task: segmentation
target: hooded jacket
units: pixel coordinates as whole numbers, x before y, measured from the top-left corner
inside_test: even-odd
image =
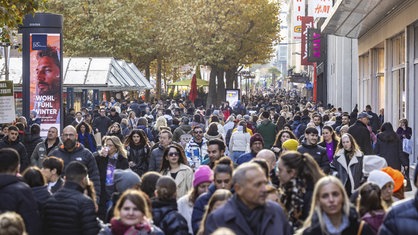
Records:
[[[329,160],[327,154],[326,149],[323,147],[316,144],[312,145],[308,145],[305,139],[303,142],[302,140],[302,145],[297,148],[297,151],[303,154],[303,153],[307,153],[311,155],[315,160],[318,163],[319,167],[323,170],[325,174],[329,174],[330,170]]]

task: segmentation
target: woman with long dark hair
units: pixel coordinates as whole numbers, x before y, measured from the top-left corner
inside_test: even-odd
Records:
[[[395,132],[391,123],[385,121],[380,129],[381,132],[377,136],[377,141],[375,147],[375,153],[380,156],[384,158],[389,166],[400,171],[401,171],[401,167],[402,147],[402,143],[398,136]]]
[[[286,130],[281,130],[276,136],[275,142],[274,143],[271,149],[275,154],[277,159],[279,157],[283,150],[282,148],[282,144],[287,140],[289,139],[293,139],[297,140],[296,136],[295,135],[292,131]]]
[[[97,151],[97,144],[93,135],[91,126],[87,123],[87,122],[83,121],[76,126],[76,130],[78,135],[78,141],[82,144],[93,153]]]
[[[188,166],[188,162],[185,155],[183,148],[178,144],[171,144],[165,148],[161,167],[160,172],[163,175],[167,175],[173,178],[177,186],[177,199],[187,194],[188,191],[192,188],[193,170]]]
[[[149,160],[149,156],[151,147],[149,141],[145,132],[141,129],[133,129],[130,134],[126,139],[124,144],[127,151],[127,155],[130,168],[141,177],[145,173],[148,171]]]
[[[322,130],[322,136],[321,141],[318,145],[323,147],[326,148],[327,152],[327,157],[328,155],[329,162],[332,162],[333,158],[337,148],[339,140],[334,130],[331,126],[324,126]]]
[[[290,224],[293,228],[295,230],[301,227],[303,222],[308,215],[312,198],[313,187],[316,182],[325,175],[313,157],[308,154],[302,154],[296,151],[288,151],[280,157],[277,166],[277,170],[279,179],[283,193],[281,199],[281,201],[288,213],[288,219]]]

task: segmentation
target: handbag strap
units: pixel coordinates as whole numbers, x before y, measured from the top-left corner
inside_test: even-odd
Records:
[[[363,228],[365,222],[362,220],[361,219],[360,225],[358,230],[357,235],[361,235]]]

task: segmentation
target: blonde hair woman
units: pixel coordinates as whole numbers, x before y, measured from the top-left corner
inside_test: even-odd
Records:
[[[113,174],[116,169],[127,169],[129,165],[127,157],[127,152],[119,138],[116,136],[105,136],[103,139],[103,147],[95,156],[100,176],[101,194],[99,205],[99,218],[104,218],[107,210],[106,203],[110,198],[114,190]]]
[[[167,121],[165,117],[163,116],[161,116],[157,118],[153,128],[152,127],[152,132],[154,139],[153,141],[156,142],[158,142],[159,138],[159,134],[161,130],[165,127],[168,127]]]
[[[322,234],[331,235],[353,235],[357,234],[368,235],[372,235],[373,232],[368,225],[363,222],[360,222],[359,216],[355,208],[350,206],[350,202],[347,194],[340,180],[333,176],[327,176],[322,178],[316,183],[313,195],[312,203],[309,215],[303,226],[296,234],[301,235],[318,235]]]

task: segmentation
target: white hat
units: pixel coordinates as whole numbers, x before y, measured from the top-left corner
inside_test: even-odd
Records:
[[[379,170],[385,167],[387,167],[387,163],[385,159],[384,158],[377,155],[365,155],[363,158],[363,174],[367,177],[372,170]]]
[[[390,182],[394,183],[393,179],[386,173],[380,170],[374,170],[372,171],[371,171],[367,180],[367,182],[371,182],[377,184],[381,190],[383,187],[383,186]]]

